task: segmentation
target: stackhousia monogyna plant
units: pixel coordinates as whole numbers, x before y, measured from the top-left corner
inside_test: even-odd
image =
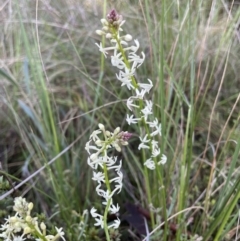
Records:
[[[140,46],[139,41],[135,39],[132,45],[128,44],[133,40],[130,34],[121,35],[123,25],[125,21],[114,9],[107,15],[107,19],[101,19],[102,29],[95,32],[99,35],[103,35],[110,40],[111,46],[105,47],[101,44],[97,44],[99,51],[103,53],[106,58],[111,52],[111,64],[120,70],[115,76],[120,82],[122,87],[127,87],[131,94],[126,103],[129,110],[126,120],[129,125],[138,124],[140,131],[140,143],[137,149],[148,152],[149,156],[144,162],[144,167],[153,170],[158,166],[166,163],[167,157],[160,151],[159,137],[161,134],[161,124],[154,115],[153,110],[153,103],[147,96],[154,85],[151,80],[147,79],[146,83],[141,83],[136,80],[136,71],[143,63],[145,59],[145,55],[142,51],[138,56],[138,51]],[[123,175],[121,171],[122,161],[118,162],[116,156],[109,156],[108,148],[114,148],[118,151],[121,151],[121,146],[128,144],[128,140],[132,135],[127,132],[121,132],[119,126],[112,132],[106,130],[104,124],[99,124],[99,129],[94,131],[90,136],[90,140],[86,143],[86,149],[89,155],[88,163],[93,170],[93,180],[98,182],[96,189],[98,195],[104,198],[105,211],[103,215],[99,214],[95,208],[91,208],[91,213],[96,221],[95,225],[104,228],[108,241],[109,239],[108,228],[118,228],[121,220],[117,219],[112,223],[107,225],[107,216],[108,212],[116,214],[119,210],[119,206],[113,204],[113,195],[120,192],[122,188],[122,179]],[[109,179],[108,171],[114,170],[116,174],[115,178]],[[115,184],[112,189],[111,184]]]

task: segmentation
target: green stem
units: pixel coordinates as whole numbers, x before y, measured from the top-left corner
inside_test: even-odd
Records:
[[[111,199],[108,199],[106,207],[104,213],[104,229],[107,241],[110,241],[109,230],[108,232],[107,217],[108,211],[111,203]],[[108,192],[109,190],[109,195],[111,195],[111,189],[109,180],[108,176],[107,167],[105,163],[103,165],[105,180],[106,185]]]

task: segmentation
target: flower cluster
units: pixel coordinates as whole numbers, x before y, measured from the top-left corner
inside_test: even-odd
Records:
[[[131,114],[127,114],[126,122],[130,125],[140,123],[144,123],[145,129],[142,133],[142,137],[140,137],[140,143],[137,149],[148,149],[150,152],[150,158],[145,161],[144,165],[153,170],[156,168],[156,164],[166,164],[167,158],[161,151],[159,147],[158,138],[161,134],[161,123],[159,123],[158,119],[154,117],[153,110],[153,102],[145,97],[149,93],[153,86],[152,82],[149,78],[147,83],[139,83],[136,79],[136,70],[141,66],[145,59],[145,55],[142,51],[140,56],[137,53],[140,45],[138,40],[134,40],[134,45],[129,46],[128,42],[132,40],[132,36],[128,34],[121,36],[122,26],[125,22],[119,14],[114,9],[108,14],[107,19],[101,20],[103,26],[102,30],[97,30],[96,33],[100,35],[105,35],[106,38],[110,39],[112,46],[110,47],[104,47],[100,44],[95,43],[106,58],[110,50],[112,52],[111,61],[112,65],[118,68],[119,72],[116,76],[121,83],[121,86],[126,86],[133,94],[127,101],[127,108],[130,110]]]
[[[39,226],[38,217],[31,217],[31,211],[33,208],[33,203],[29,203],[24,199],[26,198],[18,197],[14,201],[14,205],[13,209],[16,213],[14,216],[6,218],[5,224],[1,225],[0,232],[1,230],[0,236],[3,240],[10,241],[22,241],[28,239],[39,241],[52,241],[59,240],[60,237],[65,241],[65,238],[63,237],[64,233],[61,228],[55,227],[57,234],[55,235],[46,235],[46,226],[42,221]]]
[[[105,213],[109,211],[112,215],[118,213],[119,209],[118,203],[115,207],[112,199],[113,195],[120,192],[122,188],[122,181],[123,175],[121,171],[122,161],[118,160],[117,156],[109,156],[108,153],[109,149],[115,149],[120,152],[121,150],[121,146],[124,146],[128,144],[128,140],[131,136],[131,134],[127,132],[121,132],[119,127],[115,128],[114,132],[107,131],[103,125],[99,124],[99,129],[94,131],[90,136],[90,138],[85,147],[89,155],[88,161],[88,165],[93,169],[93,177],[92,179],[98,183],[96,190],[97,194],[105,200],[101,203],[106,206]],[[104,228],[104,215],[98,214],[96,209],[92,208],[90,212],[96,221],[95,226],[100,226]],[[120,224],[120,220],[117,218],[112,224],[108,225],[108,229],[111,228],[118,228]],[[113,178],[109,180],[108,173],[108,172],[113,171],[115,174]],[[111,186],[115,186],[112,191]]]

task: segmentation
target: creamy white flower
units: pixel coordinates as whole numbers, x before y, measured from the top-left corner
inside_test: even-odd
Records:
[[[155,169],[155,164],[153,160],[151,159],[153,158],[149,158],[149,160],[148,158],[144,164],[146,166],[150,169],[153,170]]]
[[[120,69],[119,74],[120,75],[116,74],[117,79],[122,82],[121,86],[122,86],[126,85],[129,90],[134,89],[133,84],[132,86],[132,81],[131,77],[134,76],[134,71],[130,70],[127,68],[125,68],[125,72],[121,71]]]
[[[141,119],[139,118],[134,118],[134,117],[132,114],[130,117],[128,113],[127,116],[126,120],[128,124],[129,125],[139,123],[137,122]]]
[[[27,238],[23,238],[23,236],[17,236],[13,237],[13,239],[4,239],[5,241],[9,241],[7,240],[12,241],[10,240],[17,241],[23,241]]]
[[[64,241],[66,241],[64,237],[64,232],[62,230],[63,228],[62,227],[60,228],[55,227],[55,228],[57,232],[57,237],[61,237]]]
[[[122,181],[120,182],[116,182],[115,180],[115,184],[116,183],[114,187],[116,188],[111,192],[113,193],[118,192],[116,193],[120,193],[122,189],[123,183],[122,185]]]
[[[135,104],[133,104],[133,100],[137,98],[135,97],[131,97],[129,98],[128,98],[127,102],[127,106],[130,111],[134,111],[132,109],[132,107],[139,108],[139,106]]]
[[[154,140],[152,140],[151,143],[152,149],[158,148],[159,144],[158,141]]]
[[[115,45],[114,47],[109,47],[103,48],[101,41],[100,44],[96,43],[95,43],[99,49],[99,51],[103,53],[106,58],[107,58],[108,51],[107,53],[107,51],[116,49]]]
[[[113,54],[115,55],[111,56],[111,61],[112,65],[118,68],[118,69],[122,69],[126,68],[126,64],[125,64],[121,55],[121,53],[117,53],[119,54]]]
[[[125,51],[129,50],[133,52],[130,53],[136,53],[139,48],[140,45],[138,40],[134,40],[134,41],[136,45],[137,46],[132,46],[124,48],[124,52]]]
[[[159,125],[155,127],[157,129],[150,134],[152,137],[158,135],[162,136],[161,135],[161,122]]]
[[[110,183],[114,182],[120,184],[118,183],[122,183],[122,177],[124,176],[121,175],[119,175],[109,180]]]
[[[158,126],[158,122],[159,123],[157,118],[156,117],[154,121],[150,121],[146,122],[149,126],[149,127],[153,128]]]
[[[95,130],[95,132],[94,130],[90,136],[90,140],[91,139],[94,141],[101,139],[97,136],[103,132],[100,130]]]
[[[103,167],[103,163],[101,157],[99,157],[93,160],[89,157],[88,156],[87,162],[89,166],[93,169],[97,169],[99,167],[97,166]]]
[[[90,211],[91,214],[94,218],[98,216],[102,216],[98,214],[96,208],[92,207]]]
[[[111,205],[112,203],[112,197],[114,194],[114,193],[112,190],[110,194],[108,189],[105,193],[104,191],[104,195],[102,197],[106,200],[102,202],[103,205],[107,205],[107,204],[109,200]]]
[[[149,84],[142,83],[138,83],[138,86],[143,89],[144,89],[148,94],[151,89],[152,89],[153,85],[151,80],[149,79],[148,78]]]
[[[152,101],[151,100],[147,100],[145,102],[146,104],[145,108],[140,111],[144,114],[145,121],[146,119],[147,121],[148,115],[151,115],[152,113]]]
[[[152,150],[152,157],[156,157],[161,153],[160,148],[156,148]]]
[[[111,204],[109,209],[111,214],[114,214],[119,212],[120,208],[118,204],[116,206],[113,204]]]
[[[104,228],[104,225],[103,216],[99,216],[95,218],[96,224],[95,222],[94,226],[101,226],[101,228]]]
[[[91,154],[90,151],[91,150],[99,151],[100,149],[93,145],[90,145],[91,141],[87,142],[85,146],[85,150],[87,151],[89,155]]]
[[[130,53],[128,57],[128,59],[130,63],[133,62],[131,69],[135,69],[140,67],[143,63],[145,59],[145,55],[142,51],[141,55],[142,53],[142,58],[138,55],[134,53]]]
[[[167,158],[166,155],[162,154],[161,160],[158,162],[158,165],[162,164],[163,165],[167,162]]]
[[[116,157],[118,156],[111,157],[113,156],[105,156],[103,157],[105,164],[106,162],[107,168],[108,166],[108,169],[116,163],[118,158]]]
[[[102,185],[103,184],[99,183],[96,188],[96,191],[99,196],[101,196],[101,197],[106,195],[106,193],[105,195],[106,191],[102,189]]]
[[[95,181],[100,182],[98,183],[104,182],[105,184],[105,177],[103,172],[93,172],[93,178],[91,178]]]
[[[144,137],[145,138],[141,138],[140,136],[140,142],[141,142],[139,146],[138,147],[139,151],[141,149],[150,149],[149,145],[147,145],[145,144],[150,142],[150,139],[147,139],[148,137],[147,133]]]
[[[135,90],[136,94],[136,98],[141,99],[143,99],[145,94],[146,94],[146,90],[142,89],[140,92],[139,89],[136,88]]]
[[[117,229],[119,228],[121,222],[119,218],[118,218],[115,220],[114,221],[112,224],[108,225],[108,229],[112,228]]]

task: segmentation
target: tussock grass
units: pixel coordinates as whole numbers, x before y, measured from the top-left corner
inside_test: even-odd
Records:
[[[118,126],[134,133],[134,128],[128,127],[124,121],[127,112],[124,102],[128,97],[115,78],[115,70],[110,65],[109,57],[103,61],[94,43],[100,41],[94,30],[99,29],[103,12],[114,7],[127,19],[124,30],[139,40],[141,48],[148,57],[143,66],[138,73],[139,80],[151,79],[155,85],[151,98],[155,104],[155,112],[162,123],[161,149],[168,155],[168,162],[161,171],[163,189],[159,189],[161,183],[155,172],[149,172],[148,177],[144,176],[142,156],[137,152],[138,138],[133,138],[129,145],[122,153],[124,178],[124,189],[118,196],[120,205],[124,206],[126,202],[135,203],[150,211],[147,195],[147,190],[151,193],[153,207],[162,209],[159,213],[161,220],[155,221],[153,229],[169,218],[164,230],[159,228],[150,238],[158,240],[190,240],[196,233],[205,240],[238,240],[238,204],[240,190],[239,177],[240,125],[239,104],[240,92],[239,68],[240,38],[239,25],[240,9],[237,1],[186,1],[120,1],[114,5],[113,1],[108,1],[105,9],[103,2],[95,1],[61,1],[36,1],[6,1],[1,8],[1,32],[0,45],[1,61],[0,76],[1,90],[0,105],[0,153],[2,169],[1,173],[16,185],[30,176],[29,181],[17,189],[18,195],[24,195],[35,204],[38,209],[45,214],[50,224],[63,226],[68,240],[83,240],[82,236],[78,229],[79,217],[76,213],[82,214],[84,209],[89,209],[92,205],[101,208],[94,190],[91,171],[86,163],[87,157],[84,147],[89,136],[99,123],[103,123],[112,130]],[[91,230],[93,221],[89,218],[87,234],[90,240],[104,240],[100,232]],[[142,240],[132,234],[128,234],[127,239]],[[151,185],[151,191],[146,189],[146,177]],[[45,164],[62,153],[50,166]],[[8,201],[5,197],[1,204],[4,210]],[[119,232],[125,237],[126,227],[122,227]],[[36,175],[30,175],[45,166],[45,169]],[[164,212],[168,215],[164,220]]]

